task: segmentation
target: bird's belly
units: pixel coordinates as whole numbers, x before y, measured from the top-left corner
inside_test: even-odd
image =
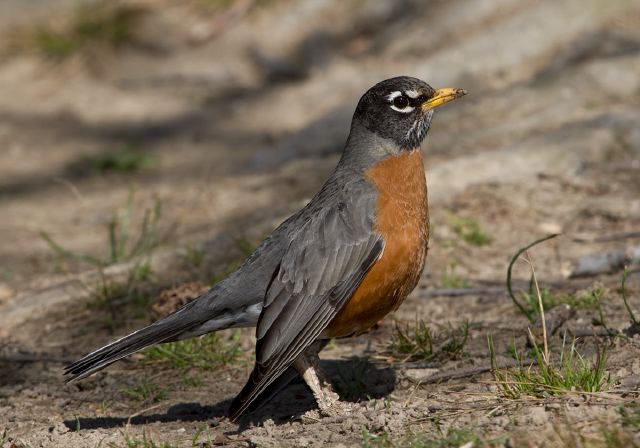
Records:
[[[391,312],[395,310],[416,286],[423,269],[427,253],[429,233],[426,180],[420,151],[416,150],[409,153],[388,159],[369,171],[368,176],[378,190],[376,230],[383,236],[385,243],[383,254],[367,274],[359,287],[322,334],[326,338],[349,336],[366,331]]]
[[[415,287],[421,274],[426,256],[426,243],[423,248],[394,255],[388,254],[387,249],[380,260],[373,267],[367,275],[360,286],[323,333],[323,337],[330,338],[348,336],[365,332],[391,312],[398,308],[402,302]]]

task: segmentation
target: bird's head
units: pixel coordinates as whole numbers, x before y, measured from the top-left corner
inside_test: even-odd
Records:
[[[466,94],[466,90],[450,88],[435,89],[423,81],[416,78],[402,76],[385,80],[373,86],[361,97],[355,112],[353,122],[362,126],[381,137],[393,141],[401,150],[410,150],[419,147],[427,134],[435,108]]]

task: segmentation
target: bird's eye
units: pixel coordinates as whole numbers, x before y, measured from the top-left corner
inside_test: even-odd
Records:
[[[402,96],[398,96],[393,99],[393,105],[398,109],[404,109],[408,107],[409,105],[409,101],[406,97],[401,95]]]

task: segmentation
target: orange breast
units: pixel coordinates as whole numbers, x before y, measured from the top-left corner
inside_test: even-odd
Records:
[[[324,338],[339,337],[362,333],[370,328],[390,312],[396,309],[417,284],[426,259],[429,234],[427,191],[425,174],[420,150],[416,149],[384,160],[368,170],[366,176],[375,186],[378,192],[376,230],[384,237],[385,245],[383,254],[366,276],[360,286],[323,333]]]

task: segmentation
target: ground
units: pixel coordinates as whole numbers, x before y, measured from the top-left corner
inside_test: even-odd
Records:
[[[579,259],[587,255],[639,247],[640,213],[640,5],[635,1],[365,1],[217,0],[92,2],[88,9],[68,0],[28,2],[10,0],[0,3],[0,339],[0,447],[175,446],[635,446],[639,445],[640,338],[630,330],[632,316],[640,316],[640,279],[633,264],[623,291],[620,266],[595,276],[567,277]],[[363,337],[333,341],[321,355],[342,397],[352,402],[353,413],[335,419],[315,416],[312,395],[299,381],[238,425],[225,419],[227,405],[244,383],[252,366],[252,330],[246,329],[175,350],[193,350],[178,362],[165,352],[144,352],[78,383],[64,384],[63,364],[152,320],[152,302],[166,289],[195,281],[210,285],[228,272],[276,225],[310,199],[337,162],[358,97],[376,81],[401,74],[419,77],[436,87],[465,87],[470,95],[438,110],[423,149],[430,194],[432,233],[426,270],[418,287],[397,312]],[[512,391],[524,384],[505,368],[514,365],[513,343],[523,358],[536,357],[526,342],[530,322],[509,297],[504,283],[509,262],[518,249],[550,233],[562,234],[531,249],[529,253],[552,321],[554,304],[569,303],[573,311],[548,340],[554,367],[570,355],[572,342],[582,357],[571,364],[593,373],[600,353],[602,374],[593,392],[557,389]],[[434,336],[434,352],[399,348],[399,328],[413,344],[425,324]],[[522,259],[515,264],[513,286],[521,302],[529,289],[530,265]],[[455,351],[448,342],[461,336],[468,322],[468,339]]]

